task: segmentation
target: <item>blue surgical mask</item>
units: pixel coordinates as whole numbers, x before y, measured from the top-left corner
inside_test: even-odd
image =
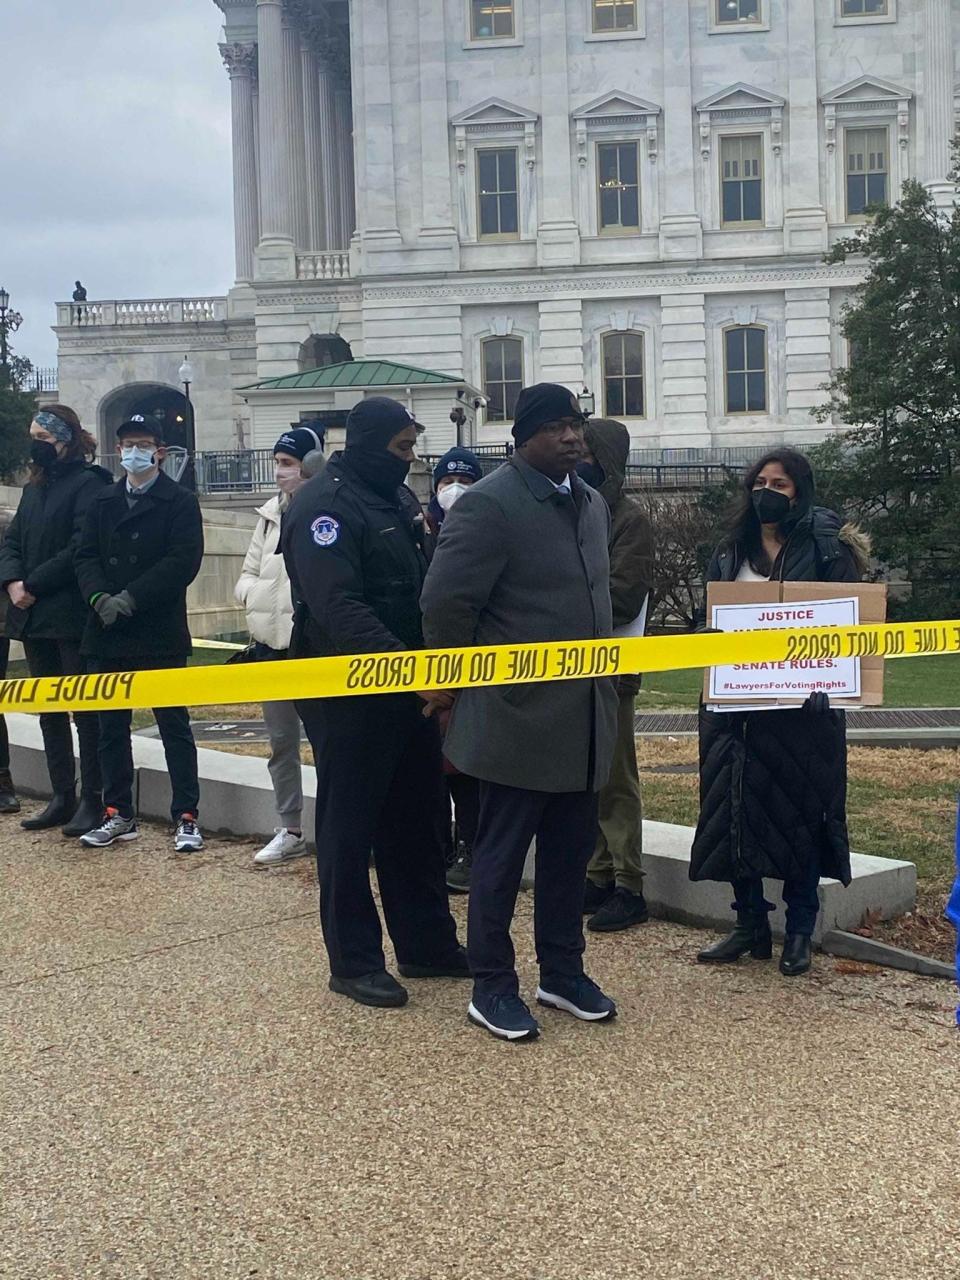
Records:
[[[141,475],[152,470],[157,466],[156,455],[155,451],[138,446],[122,446],[120,455],[122,467],[132,475]]]

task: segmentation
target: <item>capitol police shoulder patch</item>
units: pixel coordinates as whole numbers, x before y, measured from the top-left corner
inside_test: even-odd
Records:
[[[328,547],[333,545],[337,542],[340,532],[340,522],[331,515],[320,515],[310,524],[313,541],[320,547]]]

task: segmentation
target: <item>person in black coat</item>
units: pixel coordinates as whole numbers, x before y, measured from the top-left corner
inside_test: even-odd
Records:
[[[731,963],[747,952],[764,960],[773,954],[768,912],[774,908],[764,897],[763,877],[784,881],[787,932],[779,969],[789,977],[805,972],[811,964],[811,939],[819,907],[818,886],[821,875],[849,884],[851,877],[846,815],[846,746],[844,714],[830,709],[828,695],[818,691],[797,709],[747,712],[712,711],[701,705],[699,717],[701,810],[691,855],[690,879],[732,882],[738,925],[728,937],[698,954],[700,963]],[[832,511],[816,506],[814,478],[808,459],[791,449],[772,450],[747,472],[727,536],[712,556],[707,581],[769,581],[860,582],[868,562],[870,545],[863,534]]]
[[[31,425],[30,476],[0,551],[0,579],[9,599],[5,630],[6,637],[22,641],[31,676],[39,677],[78,674],[83,670],[79,645],[87,611],[76,580],[73,559],[87,509],[112,478],[107,471],[88,462],[97,447],[72,409],[55,403],[38,412]],[[40,722],[52,792],[51,801],[40,814],[21,823],[28,831],[62,826],[66,835],[76,835],[91,815],[98,816],[102,807],[98,752],[98,722],[95,713],[75,713],[80,755],[81,799],[79,810],[76,795],[76,770],[69,714],[42,713]]]
[[[436,823],[442,796],[440,737],[433,712],[451,704],[449,695],[402,693],[297,700],[297,708],[312,746],[317,770],[316,837],[321,923],[330,963],[330,989],[369,1006],[397,1007],[407,1003],[407,992],[386,969],[380,921],[370,887],[369,856],[373,852],[385,919],[403,977],[469,977],[465,952],[459,947],[444,885],[444,858]],[[426,571],[425,528],[418,501],[404,484],[414,452],[417,425],[402,404],[385,397],[368,397],[353,409],[347,421],[346,450],[332,456],[324,472],[300,488],[284,518],[280,540],[292,588],[294,620],[290,657],[397,652],[423,647],[419,599]]]
[[[156,420],[135,417],[118,428],[118,451],[125,476],[98,496],[88,511],[76,555],[77,578],[89,609],[81,647],[88,672],[112,672],[184,667],[192,649],[187,619],[186,590],[200,570],[203,554],[202,516],[196,496],[159,470],[165,451]],[[104,810],[81,840],[92,848],[138,837],[132,794],[134,775],[129,710],[100,713],[100,757],[104,787]],[[154,708],[172,786],[171,814],[176,827],[175,850],[193,852],[204,845],[197,823],[199,792],[196,750],[186,707]]]

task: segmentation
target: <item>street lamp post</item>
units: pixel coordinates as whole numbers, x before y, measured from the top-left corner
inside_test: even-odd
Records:
[[[187,463],[180,481],[186,488],[196,489],[195,461],[196,443],[195,420],[194,409],[190,394],[190,388],[194,378],[194,371],[186,355],[178,371],[178,378],[183,386],[187,409],[186,416],[186,433]]]
[[[8,338],[9,332],[15,332],[23,322],[23,317],[18,312],[10,310],[10,295],[4,288],[0,287],[0,373],[1,385],[8,385],[10,381]]]
[[[577,397],[580,410],[587,419],[595,413],[596,403],[595,397],[585,384]]]

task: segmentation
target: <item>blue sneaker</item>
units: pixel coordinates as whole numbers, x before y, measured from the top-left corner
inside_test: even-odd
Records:
[[[577,976],[556,976],[542,980],[537,990],[537,1001],[542,1005],[568,1012],[580,1020],[597,1022],[610,1020],[616,1017],[617,1009],[614,1001],[604,994],[598,985],[585,975]]]
[[[535,1040],[539,1035],[539,1026],[525,1003],[517,995],[485,995],[475,991],[468,1009],[468,1017],[471,1022],[486,1029],[496,1037],[510,1041]]]

